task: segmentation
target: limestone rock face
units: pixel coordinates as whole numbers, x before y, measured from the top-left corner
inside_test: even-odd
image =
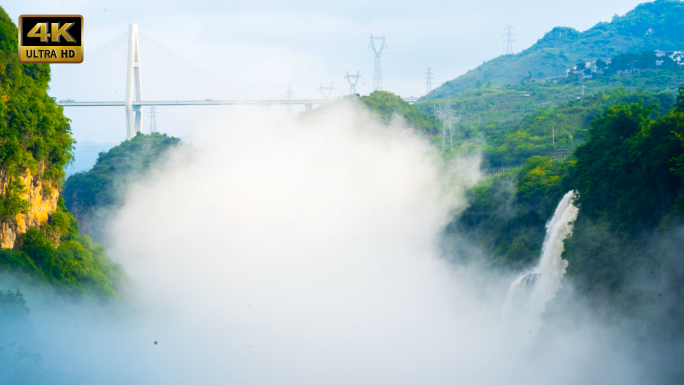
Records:
[[[48,221],[49,217],[56,209],[60,193],[58,189],[51,186],[50,182],[42,180],[27,170],[21,178],[25,189],[22,198],[29,203],[28,214],[17,214],[14,223],[1,223],[1,232],[0,247],[5,248],[14,248],[18,235],[26,232],[29,227],[37,227]],[[0,172],[0,187],[3,195],[9,183],[8,176],[6,170],[2,169]]]

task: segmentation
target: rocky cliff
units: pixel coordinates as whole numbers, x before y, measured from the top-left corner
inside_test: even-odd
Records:
[[[18,235],[24,233],[29,227],[38,227],[48,221],[50,215],[55,211],[59,197],[59,193],[58,189],[52,187],[50,182],[41,180],[38,176],[34,175],[28,170],[20,178],[25,188],[21,198],[29,204],[26,213],[17,213],[11,221],[1,223],[0,247],[5,248],[14,248]],[[4,195],[8,186],[10,181],[6,170],[2,169],[0,172],[0,186]],[[42,164],[38,171],[39,176],[42,172]]]
[[[73,159],[72,151],[75,142],[72,136],[68,118],[64,117],[63,110],[47,92],[50,79],[50,66],[46,64],[24,64],[18,62],[18,30],[4,10],[0,7],[0,249],[18,249],[17,239],[32,228],[43,227],[45,237],[58,243],[60,236],[56,228],[67,228],[68,224],[60,223],[48,229],[46,224],[53,216],[59,204],[59,195],[65,174],[64,169]]]

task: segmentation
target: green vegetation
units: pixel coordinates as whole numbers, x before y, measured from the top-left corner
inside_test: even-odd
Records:
[[[0,289],[0,322],[3,323],[26,322],[30,312],[26,305],[26,301],[21,293],[18,289],[13,293],[9,290],[4,294]]]
[[[595,119],[588,133],[590,139],[575,151],[576,163],[570,173],[570,185],[580,193],[576,202],[581,211],[576,223],[576,232],[566,245],[565,257],[571,262],[567,272],[584,290],[591,291],[598,287],[609,295],[624,310],[630,310],[664,295],[679,302],[677,313],[683,317],[684,275],[682,268],[681,239],[670,239],[673,230],[684,224],[684,175],[682,171],[684,156],[684,87],[676,107],[667,114],[655,120],[650,119],[652,107],[645,107],[638,104],[619,104],[611,107]],[[634,281],[648,283],[653,286],[635,285]],[[670,242],[680,243],[675,249]]]
[[[556,28],[530,48],[517,55],[499,57],[438,88],[414,105],[428,116],[433,114],[435,104],[448,104],[457,118],[454,135],[455,145],[451,155],[483,151],[485,169],[520,165],[531,156],[567,155],[584,140],[583,131],[600,110],[619,102],[635,102],[643,98],[646,104],[659,104],[665,111],[673,105],[675,92],[684,82],[684,69],[667,56],[657,57],[653,49],[674,50],[684,47],[684,39],[675,31],[684,30],[684,3],[659,0],[652,3],[642,4],[623,17],[616,16],[611,23],[602,23],[583,33],[567,28]],[[596,61],[597,73],[585,68],[585,61]],[[440,132],[435,132],[434,144],[441,143]],[[577,70],[571,71],[567,77],[563,76],[576,65]],[[549,68],[557,68],[550,73],[542,73]]]
[[[468,115],[467,111],[478,111],[474,106],[479,104],[468,97],[469,91],[452,100],[451,104],[456,115],[467,117],[457,123],[454,132],[455,148],[454,153],[471,153],[479,150],[483,155],[483,169],[513,166],[519,166],[532,156],[566,156],[585,140],[585,132],[588,125],[598,113],[612,104],[637,102],[642,100],[645,105],[658,104],[664,112],[674,106],[675,96],[668,92],[653,93],[638,89],[632,93],[620,88],[609,91],[599,91],[580,100],[574,99],[551,108],[542,108],[528,113],[526,108],[534,108],[533,102],[522,109],[523,104],[512,105],[510,110],[500,109],[481,116],[487,117],[480,123],[469,125],[463,120],[474,119],[474,115]],[[519,86],[508,86],[489,90],[491,98],[508,98]],[[536,91],[550,86],[538,84]],[[419,108],[425,110],[425,103],[420,103]],[[520,117],[524,112],[528,115]],[[491,102],[483,99],[485,103]]]
[[[563,257],[569,262],[566,277],[596,311],[597,316],[636,338],[641,352],[654,351],[672,361],[673,372],[658,373],[673,383],[682,382],[681,363],[684,358],[684,256],[682,252],[684,220],[684,86],[673,108],[658,115],[656,106],[642,100],[630,103],[627,98],[598,112],[583,134],[585,139],[566,162],[553,162],[547,157],[531,157],[518,175],[506,175],[482,182],[467,192],[469,207],[453,219],[445,230],[443,248],[449,258],[520,270],[530,267],[538,261],[545,234],[545,227],[561,197],[568,191],[575,190],[578,194],[575,203],[580,210],[571,236],[566,239]],[[556,305],[551,303],[549,310],[557,319]],[[569,297],[561,293],[556,301],[568,301]]]
[[[684,88],[673,110],[653,121],[651,107],[635,104],[621,104],[610,107],[595,119],[587,134],[589,140],[575,151],[576,162],[568,177],[568,185],[579,193],[576,203],[580,209],[573,233],[566,241],[563,256],[569,263],[566,276],[609,322],[617,323],[625,319],[632,320],[623,330],[638,338],[641,345],[671,361],[672,373],[662,373],[672,383],[681,383],[684,379],[681,365],[684,360],[684,256],[681,249],[684,245],[684,175],[682,168],[684,157]]]
[[[42,363],[42,355],[26,349],[22,346],[26,335],[35,335],[30,317],[30,311],[26,305],[27,301],[19,290],[4,292],[0,290],[0,340],[0,382],[7,384],[31,384],[35,385],[70,384],[84,384],[83,378],[68,375],[44,369]]]
[[[101,153],[92,169],[87,172],[79,173],[70,176],[64,184],[63,196],[67,207],[78,219],[83,232],[100,241],[104,240],[104,235],[111,213],[123,205],[126,189],[132,184],[143,179],[165,155],[169,149],[175,148],[181,144],[180,139],[157,133],[146,135],[138,133],[136,137],[126,141],[106,152]]]
[[[466,197],[470,205],[445,228],[443,245],[446,255],[456,258],[464,258],[466,262],[482,262],[489,266],[522,269],[536,263],[539,257],[545,234],[545,224],[552,215],[558,202],[567,191],[563,183],[564,179],[568,174],[573,162],[553,162],[550,158],[537,156],[530,158],[518,175],[504,175],[479,184],[468,191]]]
[[[578,192],[576,203],[580,209],[571,237],[566,238],[563,258],[569,261],[566,278],[595,310],[595,315],[637,339],[639,350],[654,352],[671,360],[674,371],[658,374],[672,383],[682,383],[681,363],[684,359],[684,260],[682,252],[684,220],[684,92],[684,69],[665,57],[656,57],[654,49],[675,50],[683,48],[684,3],[661,0],[641,5],[623,17],[615,17],[611,23],[602,23],[584,33],[558,27],[522,54],[498,58],[439,88],[415,106],[428,115],[450,92],[449,103],[459,119],[455,135],[455,153],[463,153],[463,143],[471,143],[469,150],[482,152],[484,169],[525,164],[520,173],[503,175],[480,183],[465,193],[469,206],[455,217],[444,231],[443,246],[446,257],[497,268],[527,269],[538,262],[545,233],[545,226],[563,195],[572,189]],[[584,61],[597,61],[597,74],[585,69]],[[559,78],[555,71],[576,67],[567,77]],[[555,302],[570,300],[568,295],[561,292]],[[489,82],[503,86],[481,86]],[[549,304],[551,314],[557,304]],[[585,97],[579,100],[583,86]]]
[[[640,53],[627,53],[618,55],[612,58],[611,63],[607,64],[599,59],[596,63],[598,74],[593,76],[609,76],[617,74],[620,71],[626,71],[657,70],[655,69],[677,71],[681,68],[677,63],[668,56],[657,57],[655,51],[651,50]],[[585,72],[590,72],[590,69],[585,69]]]
[[[637,102],[648,105],[657,105],[662,106],[662,110],[668,111],[674,104],[674,96],[669,93],[660,93],[656,94],[639,90],[631,93],[627,92],[623,89],[618,89],[609,93],[599,92],[584,99],[569,102],[552,109],[538,111],[525,117],[519,124],[501,129],[484,127],[483,133],[486,137],[483,165],[484,169],[523,164],[526,159],[536,155],[563,154],[568,155],[580,144],[586,139],[586,128],[594,118],[605,108],[616,103],[630,103]],[[651,115],[656,116],[657,110]]]
[[[343,102],[360,102],[377,118],[382,122],[389,125],[393,120],[398,117],[403,119],[407,126],[415,129],[422,134],[433,136],[441,133],[442,129],[441,122],[431,113],[425,113],[415,106],[406,102],[399,96],[393,93],[386,91],[374,91],[370,95],[360,97],[357,95],[348,96],[343,99]],[[300,116],[304,119],[317,116],[325,111],[336,103],[331,103],[305,113]]]
[[[653,2],[641,4],[623,16],[614,16],[612,21],[599,23],[585,32],[580,32],[572,28],[556,27],[530,47],[517,54],[498,57],[485,63],[461,76],[444,84],[427,95],[426,99],[444,98],[449,91],[453,95],[475,88],[478,82],[481,84],[490,82],[496,86],[512,83],[518,83],[525,79],[543,79],[559,77],[580,61],[590,61],[600,59],[604,61],[622,53],[636,53],[658,49],[666,51],[673,50],[681,50],[684,45],[684,4],[674,0],[657,0]]]
[[[545,110],[579,100],[582,94],[582,86],[584,86],[584,94],[588,96],[599,92],[610,93],[620,88],[634,92],[641,90],[654,93],[669,92],[674,94],[684,82],[684,69],[673,69],[664,68],[622,76],[600,76],[579,82],[562,79],[516,84],[465,91],[457,95],[452,95],[449,100],[453,111],[458,118],[458,131],[480,131],[486,128],[501,128],[517,124],[526,116],[534,113],[539,110]],[[444,104],[444,97],[418,102],[413,105],[427,115],[433,115],[434,104]]]
[[[0,8],[0,144],[0,167],[4,173],[3,179],[8,183],[8,187],[0,199],[0,221],[4,222],[13,221],[16,214],[25,212],[28,206],[20,197],[25,188],[19,178],[28,170],[42,179],[46,189],[59,188],[64,177],[64,168],[72,159],[73,140],[68,119],[64,117],[62,110],[46,92],[51,73],[47,64],[22,64],[18,62],[17,47],[18,31],[4,10]]]
[[[574,189],[580,193],[577,203],[581,210],[577,229],[581,228],[582,223],[601,222],[604,229],[614,228],[615,234],[611,237],[627,245],[636,233],[645,232],[654,237],[653,231],[665,232],[683,222],[684,210],[684,147],[684,91],[680,91],[675,107],[662,116],[655,114],[658,106],[649,102],[668,99],[652,95],[648,103],[642,97],[636,102],[619,102],[598,113],[582,134],[587,140],[578,146],[570,160],[553,163],[550,158],[535,156],[529,158],[519,174],[499,177],[479,184],[467,193],[470,206],[449,225],[445,234],[448,239],[463,237],[475,240],[490,251],[490,263],[525,267],[537,255],[544,235],[544,224],[550,218],[557,203],[565,192]],[[516,137],[508,135],[501,138],[504,145],[514,147]],[[604,278],[607,273],[597,269],[588,269]],[[586,256],[601,255],[595,250],[579,254]],[[620,253],[616,246],[607,249],[617,257]],[[577,263],[568,270],[580,269],[581,263]],[[535,123],[540,120],[525,118]],[[613,100],[630,100],[622,97]],[[573,243],[579,238],[573,235]]]
[[[64,175],[64,169],[72,159],[74,139],[72,138],[68,119],[64,117],[62,110],[47,93],[50,69],[46,64],[19,64],[17,57],[17,28],[0,7],[0,168],[3,174],[1,179],[8,186],[0,201],[0,222],[11,223],[16,220],[16,214],[25,212],[30,205],[20,197],[25,188],[19,178],[28,171],[42,180],[45,190],[60,189]],[[22,276],[32,280],[48,284],[71,296],[91,296],[104,300],[117,297],[117,291],[123,287],[126,277],[120,266],[108,259],[102,246],[91,242],[90,238],[79,233],[78,223],[68,211],[60,197],[55,212],[51,213],[47,222],[36,228],[29,228],[25,234],[19,234],[14,249],[0,249],[0,271]],[[0,298],[0,313],[6,311],[9,301],[18,301],[20,294],[16,293],[13,297],[3,294]]]
[[[16,249],[0,249],[0,269],[9,272],[47,283],[70,296],[92,296],[105,300],[117,297],[120,290],[124,288],[128,279],[120,265],[114,263],[106,257],[103,245],[93,243],[87,235],[80,235],[78,228],[78,223],[66,209],[64,202],[60,197],[56,211],[51,215],[49,221],[39,228],[31,228],[25,233],[20,235]]]
[[[406,102],[397,95],[386,91],[375,91],[369,95],[358,99],[363,103],[381,119],[384,123],[389,123],[395,115],[402,116],[409,126],[427,134],[434,135],[441,133],[441,124],[435,116],[422,113],[418,108]]]

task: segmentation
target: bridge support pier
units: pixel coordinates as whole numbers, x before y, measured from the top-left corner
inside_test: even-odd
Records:
[[[305,109],[305,112],[310,111],[312,108],[312,104],[306,104],[304,105]]]
[[[127,132],[127,139],[132,139],[139,131],[141,133],[143,113],[143,107],[139,105],[133,106],[132,103],[134,99],[138,102],[142,101],[141,77],[140,68],[140,54],[137,24],[130,24],[129,33],[127,71],[125,104]]]

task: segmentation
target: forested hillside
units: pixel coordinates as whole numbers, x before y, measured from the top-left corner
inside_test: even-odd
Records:
[[[465,192],[469,207],[454,217],[443,233],[444,256],[459,263],[475,263],[491,269],[529,271],[538,263],[550,218],[564,193],[574,189],[579,213],[561,256],[569,262],[564,280],[593,310],[592,316],[636,339],[635,354],[644,360],[654,356],[661,357],[664,369],[653,378],[654,383],[681,383],[684,379],[684,252],[684,140],[684,88],[684,70],[666,58],[659,67],[653,49],[681,50],[682,19],[684,3],[663,0],[641,5],[623,17],[615,17],[612,23],[600,24],[585,33],[558,28],[521,54],[498,58],[445,85],[415,106],[427,114],[446,101],[446,90],[450,90],[449,104],[457,117],[453,155],[481,152],[483,169],[523,165],[521,170],[483,181]],[[548,307],[545,317],[556,325],[571,325],[574,321],[555,312],[574,296],[563,290]],[[567,76],[537,82],[534,78],[555,76],[542,71],[546,69],[573,68],[579,68]],[[598,61],[594,72],[583,69],[583,61]]]
[[[139,133],[135,137],[125,141],[106,152],[100,153],[95,165],[89,171],[75,174],[70,176],[65,183],[63,194],[66,205],[75,216],[80,224],[83,232],[91,236],[96,240],[103,241],[112,214],[124,204],[126,190],[132,184],[147,176],[166,154],[168,150],[181,145],[180,139],[169,137],[165,134],[154,133],[147,135]]]
[[[684,312],[684,219],[684,88],[678,98],[676,107],[655,121],[650,118],[652,107],[636,103],[611,106],[594,120],[588,133],[589,141],[577,149],[566,185],[578,192],[577,204],[580,209],[573,236],[567,240],[564,256],[569,262],[568,275],[585,293],[605,293],[620,310],[639,317],[670,313],[678,321],[668,325],[650,325],[654,330],[676,332],[682,339]]]
[[[632,92],[627,92],[623,89],[618,89],[609,93],[600,92],[580,100],[575,100],[551,109],[542,109],[525,117],[520,123],[503,129],[490,128],[484,127],[483,134],[486,138],[483,154],[483,168],[491,168],[520,165],[532,156],[557,154],[568,155],[580,144],[586,140],[586,129],[594,118],[608,106],[618,103],[642,103],[648,105],[658,105],[659,109],[652,112],[653,117],[670,110],[674,103],[674,95],[670,93],[653,93],[640,91]]]
[[[408,103],[399,96],[391,92],[385,91],[375,91],[366,96],[360,96],[356,95],[345,97],[341,102],[359,102],[371,112],[371,114],[381,122],[385,124],[390,124],[394,118],[398,117],[402,118],[407,126],[417,130],[419,133],[431,136],[438,135],[442,129],[441,122],[431,113],[425,113],[416,106]],[[320,107],[301,114],[299,117],[305,119],[309,117],[318,115],[328,110],[334,103],[321,105]]]
[[[451,221],[444,231],[444,245],[446,255],[470,263],[480,263],[497,268],[525,269],[536,263],[539,257],[546,230],[545,226],[559,201],[567,191],[562,182],[569,172],[569,162],[553,162],[549,157],[532,157],[525,165],[520,173],[504,175],[480,183],[466,193],[468,207]]]
[[[534,156],[566,156],[586,140],[585,132],[589,124],[600,112],[612,104],[624,102],[629,103],[643,101],[646,105],[657,104],[661,109],[652,112],[654,116],[669,110],[674,104],[675,97],[673,93],[667,92],[654,93],[641,90],[629,92],[622,87],[608,91],[602,91],[552,107],[538,109],[524,116],[518,122],[506,124],[483,124],[474,125],[454,124],[453,136],[455,143],[452,153],[457,154],[480,152],[483,157],[482,168],[486,170],[503,167],[520,166],[528,159]],[[513,112],[502,110],[498,115],[510,117],[522,115],[513,108]],[[452,104],[457,110],[469,108],[457,100]],[[496,119],[484,112],[485,122],[490,122]],[[442,143],[438,139],[435,143]]]
[[[422,133],[430,135],[435,135],[441,133],[441,125],[438,119],[432,114],[425,114],[416,106],[406,102],[397,95],[386,91],[375,91],[367,96],[360,97],[359,100],[372,111],[385,123],[389,123],[395,114],[402,117],[409,126],[418,130]]]
[[[546,231],[545,226],[562,196],[571,189],[578,193],[575,203],[580,209],[572,235],[566,239],[563,257],[569,262],[566,277],[595,308],[597,315],[609,322],[619,322],[627,333],[637,336],[641,348],[671,352],[674,362],[684,362],[682,347],[684,343],[684,219],[684,87],[673,108],[656,113],[658,106],[650,103],[658,99],[624,100],[601,109],[583,133],[585,139],[566,162],[553,162],[550,158],[537,156],[529,159],[520,173],[506,175],[482,182],[466,193],[469,207],[446,227],[443,243],[446,257],[497,268],[527,269],[537,263]],[[676,371],[662,374],[669,381],[684,374]]]
[[[498,128],[517,124],[526,116],[539,110],[552,108],[581,98],[583,89],[585,97],[601,92],[609,93],[618,88],[633,91],[641,90],[655,93],[668,92],[675,94],[684,81],[684,68],[676,67],[651,70],[620,76],[613,76],[608,74],[582,80],[561,78],[544,81],[534,81],[497,86],[485,84],[481,86],[449,97],[449,103],[456,118],[459,130],[481,129],[487,126]],[[435,104],[442,105],[448,100],[444,97],[419,102],[413,105],[429,116],[433,114]]]
[[[615,15],[611,21],[599,23],[587,31],[581,32],[569,27],[557,27],[547,33],[533,45],[517,54],[500,56],[483,64],[461,76],[442,85],[427,95],[425,99],[443,98],[449,92],[453,95],[475,88],[479,84],[486,84],[490,82],[495,86],[535,79],[553,78],[565,75],[567,70],[574,67],[579,61],[594,61],[598,59],[605,61],[622,53],[637,53],[658,49],[666,51],[684,49],[684,4],[675,0],[657,0],[653,2],[641,4],[623,16]]]
[[[80,235],[78,224],[67,210],[60,196],[65,167],[72,161],[73,140],[68,119],[64,117],[62,110],[47,93],[51,67],[45,64],[22,64],[18,62],[17,47],[18,30],[4,10],[0,9],[0,139],[2,143],[0,154],[0,176],[2,191],[0,202],[0,217],[3,247],[0,251],[0,273],[10,274],[54,287],[67,294],[76,296],[89,295],[105,300],[116,297],[126,278],[120,266],[108,259],[102,246],[92,243],[89,237]],[[0,281],[0,290],[5,289]]]
[[[482,182],[469,191],[467,196],[470,206],[446,228],[447,238],[466,238],[482,247],[491,263],[525,267],[538,256],[544,235],[544,225],[561,197],[572,188],[579,192],[577,203],[581,209],[578,224],[586,220],[614,223],[628,237],[639,231],[676,228],[684,218],[684,132],[684,93],[680,92],[676,106],[657,115],[658,106],[653,99],[622,100],[599,111],[583,133],[585,140],[565,161],[552,161],[550,157],[536,156],[529,158],[519,173],[506,175]],[[447,240],[446,247],[461,247]],[[627,239],[619,243],[630,243]],[[594,255],[594,251],[583,255]],[[510,138],[502,142],[510,143]]]

